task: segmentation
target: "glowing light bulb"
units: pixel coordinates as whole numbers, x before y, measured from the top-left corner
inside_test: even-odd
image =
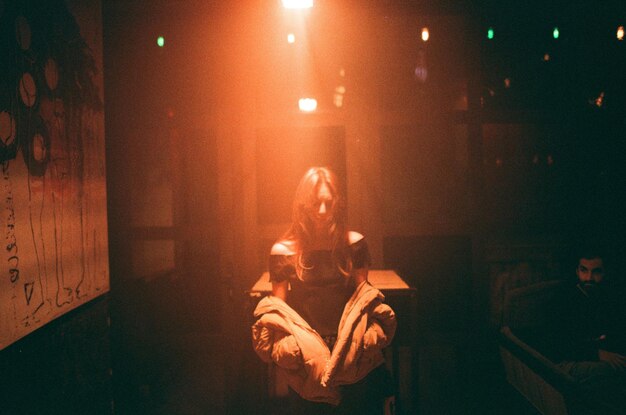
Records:
[[[284,8],[291,9],[302,9],[309,8],[313,7],[313,0],[282,0],[282,4]]]
[[[558,39],[560,34],[560,32],[558,28],[559,27],[554,27],[552,34],[554,39]]]
[[[487,38],[491,40],[492,39],[494,38],[495,32],[494,34],[494,29],[490,27],[487,32]]]
[[[295,35],[293,33],[289,33],[287,36],[287,39],[288,43],[293,44],[295,41]]]
[[[299,99],[299,107],[300,111],[305,112],[312,112],[316,110],[317,108],[317,100],[313,98],[303,98]]]
[[[160,47],[164,47],[165,43],[165,40],[163,36],[158,36],[157,39],[157,45]]]
[[[429,30],[427,27],[423,27],[425,28],[422,28],[421,35],[422,40],[425,42],[429,40]]]
[[[618,40],[622,41],[624,38],[624,26],[619,26],[617,30],[617,32],[616,36]]]

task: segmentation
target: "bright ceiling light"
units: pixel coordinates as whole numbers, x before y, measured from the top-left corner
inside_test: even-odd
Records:
[[[282,4],[284,8],[291,9],[302,9],[309,8],[313,7],[313,0],[282,0]]]
[[[303,98],[299,99],[299,107],[300,111],[305,112],[312,112],[316,110],[317,108],[317,100],[313,98]]]

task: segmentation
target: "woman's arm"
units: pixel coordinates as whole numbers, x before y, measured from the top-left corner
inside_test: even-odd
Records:
[[[286,301],[289,288],[289,281],[284,274],[286,257],[294,254],[291,241],[286,240],[281,240],[272,246],[270,254],[270,274],[276,274],[280,276],[280,281],[272,281],[272,295]]]
[[[358,232],[350,231],[348,234],[348,240],[351,247],[355,267],[352,271],[352,276],[357,287],[361,283],[367,280],[370,262],[370,255],[367,246],[363,240],[364,236]]]

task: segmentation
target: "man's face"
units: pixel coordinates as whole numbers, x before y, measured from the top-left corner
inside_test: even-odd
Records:
[[[580,283],[584,285],[593,285],[598,284],[602,282],[604,278],[604,272],[605,274],[602,258],[596,257],[594,258],[581,258],[577,267],[576,272]]]

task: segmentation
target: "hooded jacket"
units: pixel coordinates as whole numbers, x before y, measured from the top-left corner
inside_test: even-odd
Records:
[[[268,296],[261,300],[254,311],[254,315],[257,320],[252,327],[252,337],[254,350],[264,362],[274,362],[284,375],[292,389],[305,399],[337,405],[340,401],[340,396],[337,386],[357,382],[363,378],[372,370],[384,362],[382,350],[391,343],[396,329],[395,314],[389,306],[383,303],[384,297],[382,293],[367,282],[362,282],[356,289],[344,308],[338,330],[337,340],[331,353],[323,339],[303,318],[281,299],[273,296]]]

